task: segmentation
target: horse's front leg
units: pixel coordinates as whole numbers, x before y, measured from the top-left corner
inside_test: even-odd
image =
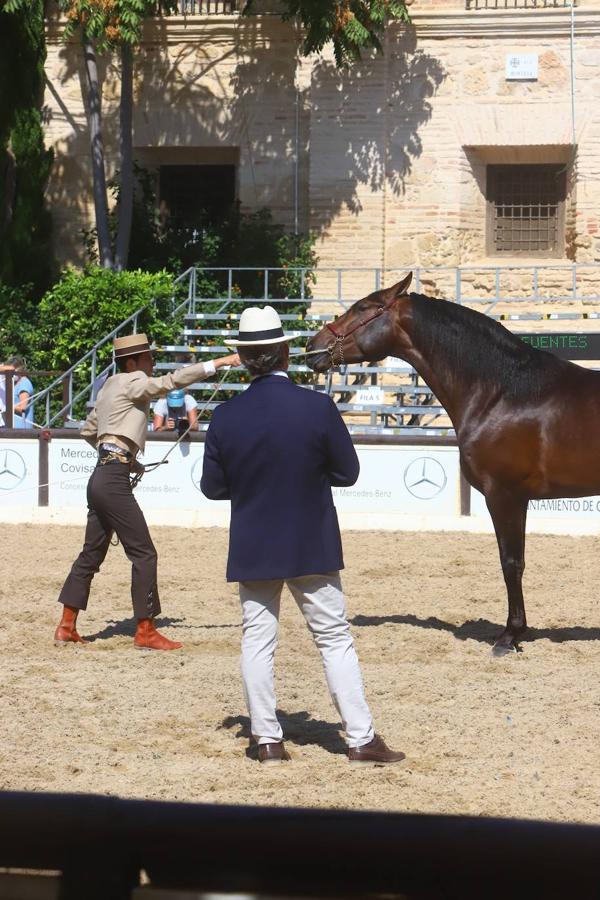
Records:
[[[499,548],[500,558],[508,596],[508,617],[506,627],[494,645],[492,655],[501,656],[517,649],[517,640],[526,630],[527,626],[522,587],[522,578],[525,566],[524,556],[527,501],[513,496],[506,492],[491,492],[486,495],[486,502],[492,518]]]

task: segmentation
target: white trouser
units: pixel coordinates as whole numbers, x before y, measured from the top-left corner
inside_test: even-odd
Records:
[[[374,736],[372,717],[365,699],[361,673],[347,619],[339,571],[324,574],[299,577],[285,581],[303,614],[322,657],[330,694],[342,720],[348,746],[357,747],[370,742]],[[241,581],[239,586],[243,617],[243,629],[241,667],[246,701],[251,721],[251,731],[256,741],[260,744],[282,741],[283,733],[276,716],[276,701],[274,688],[273,667],[277,638],[281,594],[284,580]]]

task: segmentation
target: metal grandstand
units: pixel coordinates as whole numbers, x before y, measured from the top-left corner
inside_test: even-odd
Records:
[[[290,336],[292,377],[309,389],[331,392],[352,433],[452,435],[452,427],[441,405],[411,367],[401,360],[390,357],[373,365],[347,365],[317,380],[300,356],[309,336],[366,294],[397,282],[408,270],[413,272],[413,290],[473,307],[515,329],[523,322],[529,328],[557,331],[568,321],[570,330],[594,331],[594,321],[600,318],[600,264],[567,264],[532,266],[409,267],[398,270],[373,268],[265,269],[249,268],[189,269],[174,281],[173,316],[181,320],[181,337],[178,343],[157,348],[157,372],[167,372],[186,362],[205,359],[229,352],[222,341],[236,334],[240,314],[245,306],[269,303],[277,308]],[[91,406],[105,377],[112,372],[109,345],[115,335],[137,331],[140,309],[91,348],[87,354],[36,397],[36,422],[46,428],[78,423],[86,407]],[[217,384],[201,381],[190,388],[204,412],[201,427],[207,427],[211,410],[220,402],[247,387],[247,377],[242,369],[232,371],[220,392],[207,403]]]

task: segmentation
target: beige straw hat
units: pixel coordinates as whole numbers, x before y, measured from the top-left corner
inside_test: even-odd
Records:
[[[228,346],[255,346],[279,343],[287,341],[288,337],[284,334],[281,320],[276,310],[271,306],[262,307],[251,307],[244,310],[240,317],[238,337],[233,340],[225,340],[224,344]]]
[[[149,343],[146,335],[142,333],[115,338],[113,344],[114,355],[116,359],[131,355],[142,353],[146,351],[150,351]]]

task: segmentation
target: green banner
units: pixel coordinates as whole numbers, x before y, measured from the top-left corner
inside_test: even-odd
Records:
[[[558,332],[554,333],[546,332],[529,333],[515,332],[517,336],[534,348],[550,352],[562,358],[572,360],[591,360],[600,359],[600,333],[562,333]]]

